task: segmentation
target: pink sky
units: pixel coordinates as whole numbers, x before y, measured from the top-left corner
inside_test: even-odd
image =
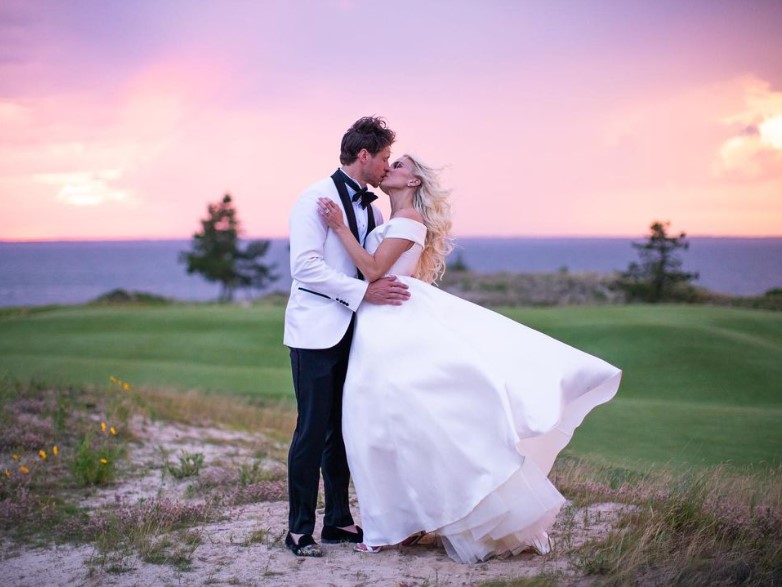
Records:
[[[446,183],[453,188],[455,236],[639,236],[658,218],[691,235],[782,236],[782,2],[770,1],[445,1],[254,1],[206,2],[141,0],[132,2],[4,0],[0,7],[0,240],[186,238],[196,230],[208,204],[231,192],[248,237],[285,237],[289,208],[303,188],[337,168],[340,136],[357,117],[370,114],[384,115],[398,136],[395,155],[411,150],[444,170]]]

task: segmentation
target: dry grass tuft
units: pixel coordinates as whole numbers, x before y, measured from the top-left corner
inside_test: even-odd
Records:
[[[625,295],[615,286],[616,276],[589,272],[571,272],[563,270],[558,272],[544,273],[512,273],[502,272],[490,274],[482,274],[469,271],[447,271],[440,285],[443,289],[462,298],[487,307],[581,305],[617,304],[625,302]]]
[[[258,404],[241,397],[202,393],[195,391],[184,392],[175,390],[145,388],[137,390],[151,417],[174,422],[206,427],[216,425],[225,426],[244,431],[256,431],[261,430],[273,433],[275,437],[288,442],[295,427],[296,419],[296,412],[286,401],[270,404]]]
[[[756,473],[740,473],[721,467],[686,473],[662,470],[642,474],[591,465],[583,462],[563,460],[557,467],[552,479],[562,492],[581,504],[609,501],[632,504],[605,539],[589,542],[574,549],[572,554],[577,568],[586,574],[602,577],[606,583],[620,585],[631,583],[706,585],[782,585],[782,470],[778,469]]]

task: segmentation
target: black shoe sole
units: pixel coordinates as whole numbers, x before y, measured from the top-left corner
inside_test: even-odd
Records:
[[[324,556],[318,544],[313,541],[309,544],[302,546],[294,543],[290,533],[286,536],[285,545],[295,556],[302,557],[308,557],[315,558]],[[309,537],[311,541],[313,538]]]

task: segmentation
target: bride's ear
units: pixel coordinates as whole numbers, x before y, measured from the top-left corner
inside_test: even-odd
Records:
[[[420,185],[421,184],[421,180],[417,178],[414,179],[407,182],[407,184],[408,187],[416,187]]]

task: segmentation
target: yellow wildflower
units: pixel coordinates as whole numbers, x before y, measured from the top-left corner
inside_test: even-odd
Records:
[[[114,376],[110,376],[110,379],[111,383],[116,383],[117,381],[117,380]]]
[[[19,462],[20,458],[18,454],[14,454],[13,453],[12,458],[15,462]]]
[[[54,445],[52,449],[52,452],[54,456],[58,456],[59,452],[58,446]]]
[[[10,478],[11,476],[11,472],[7,469],[5,469],[4,473],[7,478]]]
[[[39,456],[42,460],[46,460],[47,458],[47,454],[45,450],[41,449],[38,454]]]
[[[24,474],[28,474],[30,472],[29,468],[23,465],[22,464],[19,468],[20,472]]]
[[[105,422],[101,422],[100,427],[102,432],[105,432],[107,428],[107,426]]]
[[[101,464],[105,465],[109,463],[108,459],[105,458],[101,458],[100,461]]]
[[[122,385],[124,390],[126,391],[130,389],[131,385],[127,383],[123,383]]]
[[[117,433],[116,428],[112,426],[110,429],[111,436],[112,435],[116,435]]]

